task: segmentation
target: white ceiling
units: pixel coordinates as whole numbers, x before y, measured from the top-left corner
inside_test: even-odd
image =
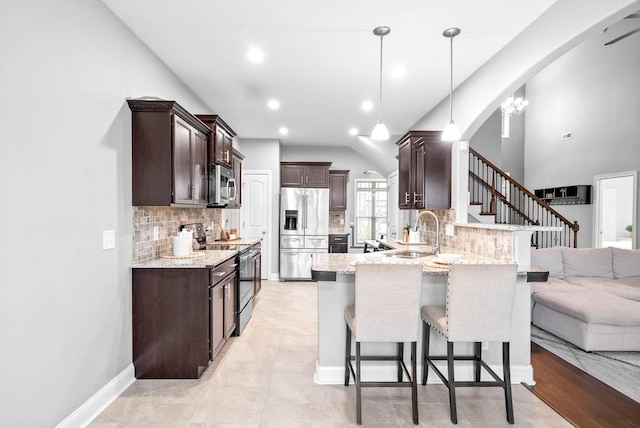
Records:
[[[278,139],[284,144],[342,145],[350,146],[356,138],[347,134],[350,127],[357,127],[360,135],[368,136],[377,121],[380,41],[371,31],[377,26],[384,25],[391,27],[391,33],[384,38],[383,120],[392,135],[402,134],[449,93],[449,40],[442,36],[443,29],[459,26],[463,33],[454,39],[454,87],[463,81],[548,8],[555,0],[456,0],[452,1],[420,0],[326,0],[322,2],[295,0],[188,0],[102,0],[106,5],[187,85],[217,114],[221,116],[242,138],[263,138]],[[250,47],[258,47],[265,51],[264,61],[258,64],[249,62],[245,56]],[[403,79],[392,78],[390,71],[397,64],[407,68]],[[270,111],[266,105],[270,98],[280,100],[280,110]],[[361,110],[363,100],[373,100],[375,108],[368,113]],[[290,131],[287,136],[278,135],[278,128],[285,125]],[[136,96],[155,96],[159,94],[139,94]]]

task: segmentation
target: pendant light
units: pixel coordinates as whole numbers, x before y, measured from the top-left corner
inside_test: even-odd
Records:
[[[378,121],[371,134],[371,140],[383,141],[389,139],[389,133],[387,128],[382,121],[382,77],[383,71],[382,67],[383,51],[383,37],[390,33],[390,28],[386,26],[380,26],[373,29],[373,34],[380,37],[380,62],[379,85],[379,108]]]
[[[457,141],[462,137],[459,129],[453,120],[453,102],[452,98],[453,86],[453,38],[460,34],[461,30],[458,28],[450,28],[443,31],[443,36],[450,39],[450,113],[450,120],[448,124],[445,128],[442,134],[442,141]]]

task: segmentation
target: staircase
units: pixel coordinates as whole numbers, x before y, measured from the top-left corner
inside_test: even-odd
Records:
[[[533,225],[562,227],[562,231],[541,231],[533,233],[531,246],[538,248],[546,248],[556,246],[577,247],[578,223],[569,221],[545,202],[526,189],[520,184],[477,152],[470,148],[469,153],[469,222],[476,222],[521,225]]]

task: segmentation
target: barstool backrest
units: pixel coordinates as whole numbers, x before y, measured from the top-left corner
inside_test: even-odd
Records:
[[[448,341],[491,342],[510,342],[512,309],[517,276],[517,264],[513,263],[505,264],[475,264],[453,263],[450,267],[448,279],[446,302],[447,335]]]
[[[420,295],[423,267],[422,263],[366,263],[356,263],[355,286],[355,317],[356,323],[355,340],[359,342],[411,342],[417,340],[420,323]]]

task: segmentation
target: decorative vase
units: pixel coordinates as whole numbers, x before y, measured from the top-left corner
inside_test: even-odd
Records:
[[[408,242],[409,240],[409,232],[405,229],[403,229],[402,241],[404,242]]]

